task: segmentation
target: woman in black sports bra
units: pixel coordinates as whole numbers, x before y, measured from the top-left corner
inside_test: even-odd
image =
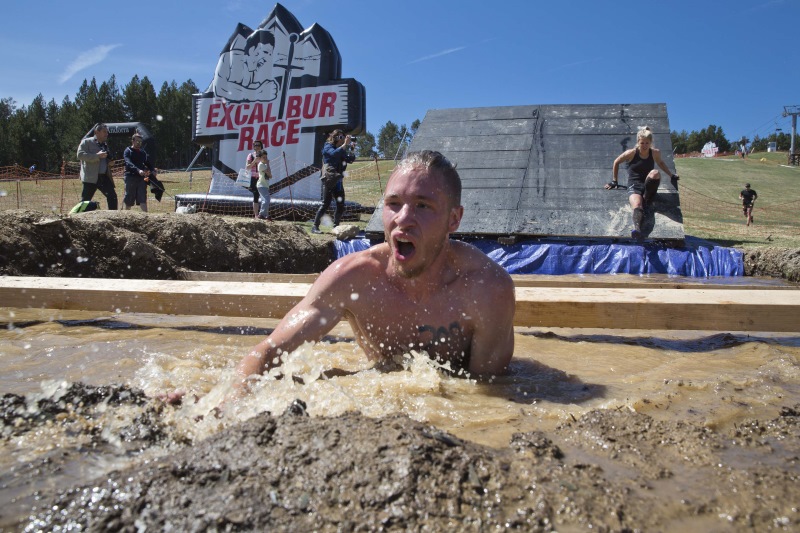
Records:
[[[637,132],[637,144],[635,148],[627,150],[615,159],[613,166],[613,180],[605,185],[605,189],[614,189],[620,187],[618,180],[618,172],[621,163],[627,162],[629,202],[633,212],[633,228],[630,236],[640,242],[644,237],[641,230],[641,224],[644,214],[644,209],[653,199],[660,183],[661,176],[659,171],[654,168],[656,164],[676,182],[679,178],[675,173],[671,172],[662,159],[660,150],[652,148],[653,134],[649,127],[645,126]]]

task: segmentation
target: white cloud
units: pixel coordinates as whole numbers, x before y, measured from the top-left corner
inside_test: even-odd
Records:
[[[59,76],[59,83],[62,84],[68,80],[77,73],[81,71],[105,60],[111,51],[122,45],[118,44],[111,45],[101,45],[93,48],[82,53],[73,61],[69,64],[63,73]]]
[[[461,47],[451,48],[437,53],[419,58],[412,61],[407,64],[410,64],[416,63],[450,54],[467,48],[463,46]]]

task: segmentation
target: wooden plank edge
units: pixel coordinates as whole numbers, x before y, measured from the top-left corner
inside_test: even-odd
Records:
[[[729,290],[553,288],[517,288],[515,326],[627,329],[660,329],[800,332],[800,301],[791,291]],[[92,280],[91,284],[82,278],[54,278],[0,277],[0,305],[5,307],[103,311],[113,313],[132,312],[161,314],[282,318],[308,291],[310,284],[286,283],[189,282],[156,280]]]
[[[718,290],[800,290],[800,284],[790,284],[790,282],[756,283],[745,278],[725,278],[729,283],[715,283],[713,279],[700,278],[696,281],[689,280],[673,281],[653,280],[633,275],[604,276],[580,275],[555,276],[551,275],[511,275],[516,287],[564,287],[587,288],[613,288],[680,289],[684,288]],[[313,283],[320,274],[245,273],[241,272],[231,273],[215,272],[185,271],[181,275],[181,280],[192,281],[227,281],[244,283],[251,282],[296,283]]]

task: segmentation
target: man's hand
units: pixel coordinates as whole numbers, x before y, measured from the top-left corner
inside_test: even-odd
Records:
[[[617,181],[612,181],[604,185],[604,189],[609,190],[616,189],[621,187]]]
[[[182,403],[183,399],[187,391],[180,390],[172,392],[159,394],[155,397],[167,404],[172,405],[179,405]]]
[[[97,154],[100,159],[104,159],[108,157],[108,153],[105,151],[101,151]]]

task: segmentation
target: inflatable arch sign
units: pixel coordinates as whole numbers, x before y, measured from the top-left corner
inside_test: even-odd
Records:
[[[365,130],[365,89],[355,79],[341,79],[341,57],[332,36],[317,23],[305,30],[293,15],[278,3],[265,20],[254,30],[240,23],[220,53],[213,79],[205,92],[193,96],[193,137],[196,142],[213,148],[211,194],[252,196],[247,190],[233,185],[233,180],[226,175],[234,175],[244,166],[254,140],[261,140],[269,156],[273,176],[270,187],[275,198],[289,197],[288,185],[292,185],[292,198],[319,200],[321,187],[318,172],[322,165],[321,151],[328,133],[337,128],[357,135]]]

